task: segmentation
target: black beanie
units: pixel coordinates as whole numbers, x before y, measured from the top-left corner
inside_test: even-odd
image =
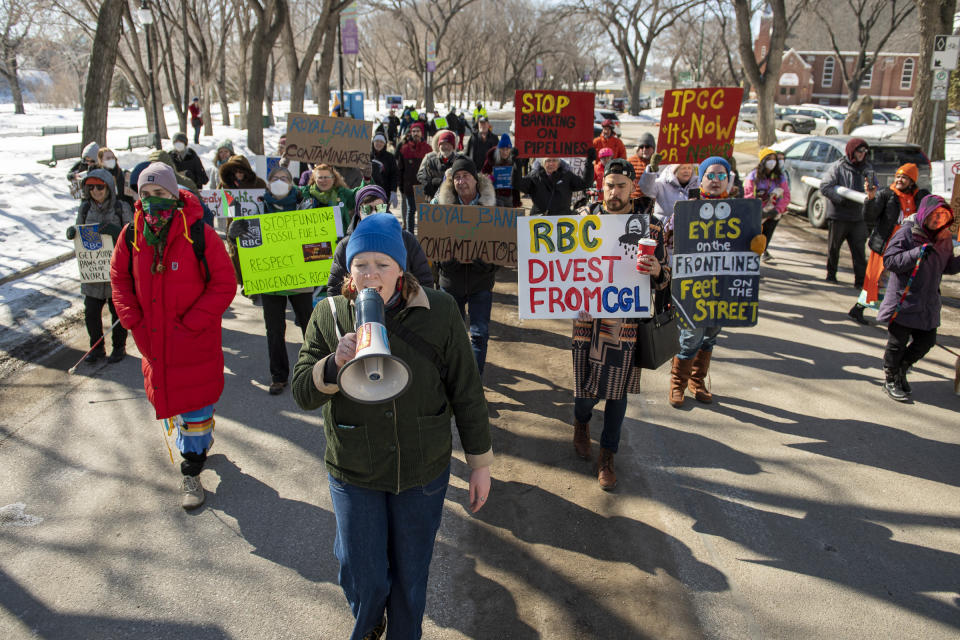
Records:
[[[475,180],[478,180],[478,174],[477,169],[474,163],[470,158],[463,156],[459,156],[453,163],[450,170],[451,172],[451,177],[455,176],[458,171],[467,171],[473,176]]]

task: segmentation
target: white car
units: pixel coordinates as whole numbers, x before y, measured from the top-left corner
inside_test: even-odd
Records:
[[[845,114],[830,107],[804,104],[793,108],[800,114],[805,115],[815,119],[816,125],[814,129],[814,133],[820,135],[837,135],[843,131],[843,125]]]

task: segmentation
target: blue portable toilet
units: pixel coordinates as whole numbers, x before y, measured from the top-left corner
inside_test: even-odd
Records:
[[[364,95],[362,91],[344,91],[343,93],[346,109],[350,116],[356,119],[360,120],[364,119]],[[336,105],[339,101],[339,91],[331,90],[331,104]]]

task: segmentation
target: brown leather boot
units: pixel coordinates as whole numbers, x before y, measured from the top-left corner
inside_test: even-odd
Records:
[[[683,406],[685,390],[690,377],[693,364],[693,360],[681,360],[675,356],[672,363],[669,397],[669,402],[673,407],[678,408]]]
[[[705,381],[709,369],[712,351],[708,351],[700,350],[692,361],[692,371],[689,380],[689,389],[695,396],[696,400],[702,403],[708,404],[712,403],[712,395],[707,388]]]
[[[598,479],[600,488],[606,491],[613,490],[617,485],[617,478],[614,469],[614,453],[606,448],[601,448],[598,472]]]
[[[591,455],[591,443],[589,429],[589,423],[581,423],[575,420],[573,421],[574,433],[573,442],[577,456],[583,459],[590,459]]]

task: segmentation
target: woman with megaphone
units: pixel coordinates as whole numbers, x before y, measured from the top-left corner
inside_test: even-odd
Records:
[[[358,222],[345,252],[349,270],[340,295],[327,298],[314,309],[294,372],[292,390],[299,407],[310,410],[322,407],[326,441],[325,460],[337,525],[334,549],[340,564],[340,582],[356,620],[351,639],[379,638],[389,623],[392,636],[420,638],[429,567],[449,479],[452,448],[451,419],[455,422],[471,473],[469,480],[469,509],[476,513],[486,502],[490,488],[490,465],[493,459],[487,407],[476,363],[454,298],[441,291],[423,288],[404,268],[408,260],[399,222],[391,213],[373,213]]]

